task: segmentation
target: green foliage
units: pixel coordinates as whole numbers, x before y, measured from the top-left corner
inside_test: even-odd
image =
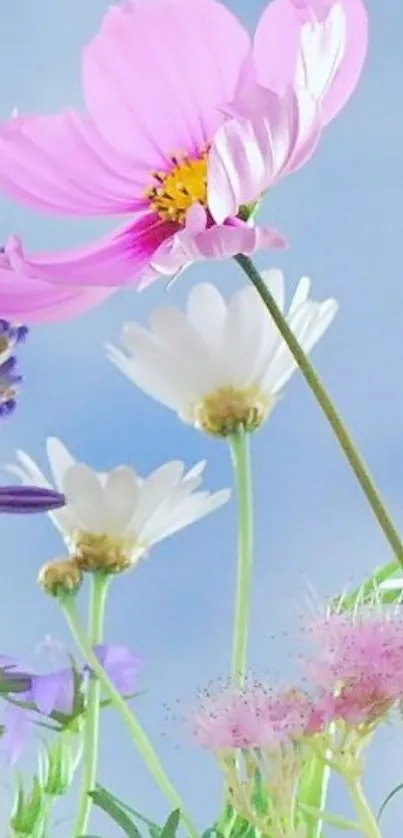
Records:
[[[147,827],[150,838],[176,838],[176,834],[180,823],[181,814],[179,808],[170,813],[165,823],[161,827],[121,801],[117,797],[101,786],[97,786],[95,790],[89,793],[95,805],[103,811],[119,826],[128,838],[142,838],[141,832],[135,823],[134,818]],[[91,836],[82,836],[82,838],[91,838]]]
[[[175,838],[178,828],[180,821],[181,814],[179,809],[175,809],[169,816],[162,829],[160,833],[160,838]]]
[[[117,802],[112,797],[106,790],[97,789],[89,793],[95,805],[107,814],[123,831],[128,838],[141,838],[141,834],[129,816]]]
[[[21,779],[17,780],[15,797],[13,810],[10,821],[10,828],[15,835],[38,836],[42,836],[46,822],[47,812],[46,797],[41,787],[38,779],[34,777],[34,780],[31,792],[26,793]]]
[[[108,796],[110,800],[114,802],[123,810],[127,813],[130,813],[138,821],[143,825],[147,827],[150,838],[160,838],[160,834],[162,828],[153,821],[140,813],[138,811],[119,799],[117,796],[110,792],[97,783],[96,791],[99,791]]]

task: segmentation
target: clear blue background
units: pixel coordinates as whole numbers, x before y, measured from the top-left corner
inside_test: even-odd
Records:
[[[280,184],[267,201],[262,215],[287,234],[293,245],[286,255],[259,255],[260,267],[281,266],[285,271],[290,294],[301,273],[311,275],[315,297],[337,296],[341,313],[315,352],[315,362],[372,470],[398,525],[403,526],[403,371],[402,367],[403,299],[403,126],[401,89],[403,65],[401,46],[402,9],[399,0],[368,1],[372,43],[362,83],[345,111],[327,131],[313,160],[297,175]],[[308,580],[321,599],[357,581],[389,557],[388,548],[349,471],[324,420],[301,379],[296,376],[267,426],[252,440],[256,499],[256,561],[251,629],[251,667],[286,682],[293,672],[298,626],[305,611]],[[208,458],[207,485],[213,490],[231,484],[227,446],[202,437],[134,388],[104,357],[104,342],[117,340],[124,318],[146,321],[150,309],[167,301],[182,304],[193,282],[210,278],[228,295],[244,281],[233,264],[195,266],[167,293],[161,283],[141,295],[125,290],[96,311],[66,324],[33,329],[21,356],[26,379],[17,414],[0,429],[0,464],[12,461],[18,446],[46,465],[44,443],[47,435],[59,435],[79,458],[101,469],[128,462],[145,474],[166,460],[183,457],[187,464]],[[107,638],[128,644],[145,659],[139,687],[149,691],[138,703],[139,715],[201,827],[207,825],[218,809],[220,783],[213,761],[189,743],[182,717],[195,701],[198,689],[228,671],[236,558],[234,502],[218,513],[161,545],[130,575],[115,581],[108,608]],[[46,112],[81,103],[79,53],[98,27],[107,0],[15,0],[2,8],[0,50],[1,115],[5,118],[16,105],[21,112]],[[61,615],[34,583],[40,563],[61,554],[63,547],[47,518],[1,518],[1,570],[0,649],[46,668],[48,662],[35,656],[35,644],[47,633],[68,642]],[[132,750],[121,721],[105,713],[100,771],[102,782],[158,820],[167,812],[164,802]],[[107,224],[66,221],[38,215],[2,199],[0,203],[0,240],[18,230],[29,250],[57,248],[88,240]],[[402,736],[387,731],[372,752],[367,788],[376,805],[403,774]],[[259,0],[228,3],[251,30],[265,4]],[[385,819],[385,836],[400,838],[403,803],[397,799]],[[5,770],[0,817],[6,820],[10,803]],[[113,829],[95,818],[101,834],[113,836]],[[53,835],[70,836],[66,822]],[[333,806],[346,806],[338,791]],[[63,808],[66,817],[73,815],[71,802]]]

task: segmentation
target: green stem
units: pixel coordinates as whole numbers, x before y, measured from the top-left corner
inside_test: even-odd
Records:
[[[348,782],[349,792],[357,815],[359,819],[363,835],[367,838],[382,838],[382,835],[375,817],[367,801],[360,781],[356,781],[352,782]]]
[[[73,836],[80,836],[86,833],[89,821],[92,804],[92,799],[88,793],[95,788],[97,771],[99,734],[101,684],[98,678],[91,678],[89,684],[86,717],[84,731],[83,754],[83,773],[80,788],[79,804]],[[93,573],[91,581],[88,627],[88,640],[91,648],[102,642],[105,605],[109,586],[110,577],[102,573]]]
[[[184,808],[181,799],[166,774],[157,754],[139,722],[129,708],[126,702],[109,678],[105,670],[94,653],[79,619],[74,598],[67,596],[60,599],[60,604],[63,610],[72,635],[78,647],[110,699],[111,703],[120,714],[127,725],[134,743],[164,796],[175,809],[180,809],[182,818],[191,838],[198,838],[198,832],[190,817]]]
[[[235,684],[243,685],[246,673],[248,630],[251,590],[253,558],[253,510],[249,445],[248,434],[241,428],[237,433],[230,437],[230,445],[238,499],[238,561],[232,660],[232,677]]]
[[[391,520],[364,462],[358,453],[345,426],[342,422],[334,406],[309,360],[294,335],[271,293],[249,257],[239,254],[235,259],[252,283],[263,301],[280,333],[289,348],[303,375],[332,428],[339,443],[353,471],[392,550],[400,564],[403,568],[403,543]]]

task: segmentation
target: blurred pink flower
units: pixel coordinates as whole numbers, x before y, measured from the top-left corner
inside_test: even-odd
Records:
[[[57,321],[80,314],[99,304],[115,292],[114,288],[90,286],[72,287],[61,283],[57,286],[44,281],[40,278],[41,272],[41,257],[28,258],[29,267],[26,267],[26,260],[20,241],[16,236],[12,236],[4,249],[0,250],[0,311],[2,316],[14,322],[28,323]]]
[[[403,620],[397,611],[382,613],[374,611],[365,611],[357,614],[333,614],[313,625],[314,636],[318,641],[318,653],[310,666],[311,675],[316,683],[328,694],[334,694],[334,715],[353,725],[372,721],[386,712],[399,701],[403,699]]]
[[[254,227],[248,219],[252,205],[278,180],[303,165],[316,148],[323,120],[328,121],[343,105],[356,85],[367,49],[366,17],[361,0],[309,0],[273,0],[262,16],[252,45],[246,31],[227,8],[214,0],[128,0],[108,10],[100,30],[83,54],[83,89],[88,112],[82,116],[70,110],[51,116],[13,117],[0,128],[0,186],[14,198],[38,209],[75,216],[129,215],[133,218],[123,227],[87,247],[25,261],[24,272],[33,271],[35,278],[73,285],[89,284],[111,286],[152,281],[161,275],[174,275],[195,260],[228,257],[266,247],[284,247],[285,239],[269,226]]]
[[[228,688],[213,694],[205,694],[198,708],[191,716],[190,722],[193,739],[201,746],[215,752],[225,750],[258,748],[269,752],[276,750],[279,746],[296,740],[305,734],[317,733],[323,725],[322,715],[317,713],[309,697],[297,690],[282,693],[274,692],[263,684],[257,683],[240,689]]]

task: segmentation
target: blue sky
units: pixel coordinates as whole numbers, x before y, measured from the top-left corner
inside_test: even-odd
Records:
[[[403,325],[403,118],[400,105],[403,62],[401,47],[402,8],[398,0],[368,1],[372,44],[362,83],[345,111],[327,131],[312,162],[270,194],[261,215],[287,234],[293,246],[285,255],[260,254],[260,267],[282,266],[290,291],[301,274],[311,275],[315,297],[337,296],[341,308],[335,322],[313,355],[316,364],[378,482],[398,526],[403,529],[403,411],[401,357]],[[305,603],[307,579],[322,598],[356,582],[389,557],[388,548],[304,382],[295,377],[267,426],[253,440],[254,477],[256,500],[256,552],[250,661],[254,669],[285,680],[292,671],[294,637]],[[0,463],[12,462],[16,447],[26,450],[45,466],[44,441],[49,434],[61,437],[77,457],[101,469],[128,462],[144,474],[168,459],[183,458],[188,465],[207,457],[206,484],[211,490],[230,485],[231,475],[226,445],[202,437],[134,388],[104,357],[104,342],[116,341],[124,318],[146,321],[148,313],[167,299],[181,305],[192,283],[208,278],[227,294],[244,282],[235,265],[217,263],[192,268],[168,293],[160,283],[141,295],[127,290],[84,317],[62,325],[34,328],[21,354],[26,379],[17,415],[0,429]],[[107,610],[107,638],[128,644],[145,659],[139,686],[149,691],[139,702],[138,713],[200,825],[206,826],[219,804],[219,778],[212,761],[188,742],[183,724],[166,717],[164,706],[190,708],[200,687],[228,671],[235,572],[235,503],[161,545],[129,576],[115,581]],[[45,112],[80,103],[80,54],[109,4],[104,0],[42,0],[38,3],[16,0],[3,9],[0,59],[1,115],[5,118],[16,105],[21,112]],[[68,642],[61,615],[35,584],[37,569],[43,561],[61,554],[61,543],[45,517],[32,519],[1,518],[3,603],[0,613],[1,650],[35,662],[34,646],[47,633]],[[119,719],[105,717],[99,779],[156,819],[163,817],[166,806],[132,750]],[[0,198],[0,240],[18,231],[29,249],[56,248],[87,240],[107,224],[66,221],[38,215]],[[403,776],[401,740],[386,732],[373,751],[367,785],[376,802]],[[227,2],[251,30],[265,4],[260,0]],[[399,800],[385,819],[386,835],[398,838],[403,805]],[[102,834],[114,835],[113,830],[94,819]],[[54,832],[68,838],[67,823]],[[67,817],[74,813],[71,802],[64,808]],[[345,805],[337,791],[334,805]],[[6,791],[1,809],[7,810]]]

